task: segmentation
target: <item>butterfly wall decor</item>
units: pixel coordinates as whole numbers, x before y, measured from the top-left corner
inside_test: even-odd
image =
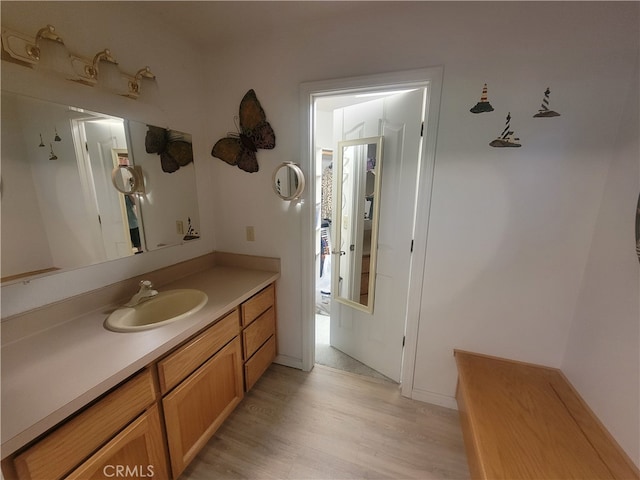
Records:
[[[275,134],[271,126],[266,120],[266,115],[257,98],[252,88],[244,95],[239,108],[239,133],[232,133],[216,142],[212,150],[211,155],[222,160],[231,165],[236,165],[241,169],[250,173],[257,172],[259,167],[256,155],[257,149],[273,149],[275,145]]]
[[[147,153],[157,153],[160,157],[162,170],[167,173],[172,173],[178,170],[181,166],[185,166],[193,161],[193,153],[190,135],[185,133],[172,130],[168,130],[157,126],[148,125],[148,130],[145,137],[145,149]]]

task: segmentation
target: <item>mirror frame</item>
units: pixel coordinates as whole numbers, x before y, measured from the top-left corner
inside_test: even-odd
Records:
[[[337,276],[332,271],[332,297],[337,301],[352,308],[372,314],[374,310],[379,224],[381,188],[382,184],[383,136],[356,139],[338,142],[338,159],[336,171],[335,190],[333,212],[334,210],[333,229],[334,238],[333,242],[334,250],[330,253],[336,256],[337,268]],[[370,259],[368,277],[367,304],[363,304],[346,297],[339,295],[340,269],[340,260],[344,252],[339,249],[342,241],[343,219],[341,214],[343,194],[344,156],[345,148],[356,146],[367,146],[372,144],[376,146],[375,178],[373,195],[375,199],[373,206],[371,234]]]
[[[305,178],[303,173],[299,166],[292,162],[282,162],[274,171],[272,177],[272,186],[277,196],[283,200],[297,200],[302,194],[305,187]],[[279,171],[284,168],[289,169],[296,175],[297,183],[297,189],[290,195],[284,195],[277,189],[277,178]]]

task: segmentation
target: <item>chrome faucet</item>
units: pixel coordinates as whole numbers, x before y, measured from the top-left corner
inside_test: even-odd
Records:
[[[148,299],[158,295],[158,290],[153,289],[153,285],[149,280],[144,280],[139,283],[140,288],[138,292],[131,298],[129,302],[124,305],[127,307],[133,307]]]

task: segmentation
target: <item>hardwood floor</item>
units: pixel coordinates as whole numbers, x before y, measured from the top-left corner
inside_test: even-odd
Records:
[[[398,384],[353,374],[318,365],[310,373],[274,364],[267,371],[182,475],[179,480],[246,479],[468,479],[469,475],[458,416],[456,411],[411,400],[400,396]]]

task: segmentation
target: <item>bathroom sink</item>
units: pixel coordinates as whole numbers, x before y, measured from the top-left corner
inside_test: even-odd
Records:
[[[105,328],[112,331],[121,332],[132,332],[160,327],[187,317],[198,311],[206,305],[208,298],[204,292],[194,289],[176,289],[161,292],[149,299],[144,301],[133,307],[122,307],[111,313],[105,322]]]

